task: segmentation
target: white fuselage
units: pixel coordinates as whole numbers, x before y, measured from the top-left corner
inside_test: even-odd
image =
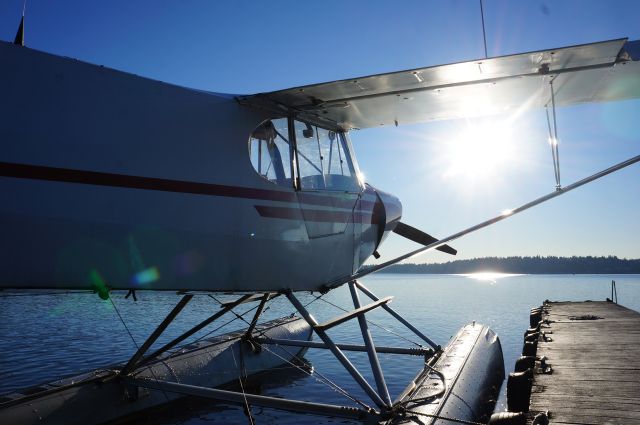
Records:
[[[264,120],[276,117],[272,112],[239,105],[233,97],[187,89],[5,43],[0,43],[0,229],[0,287],[41,288],[85,288],[100,284],[114,288],[234,291],[291,290],[316,290],[351,275],[370,256],[380,241],[386,217],[375,217],[374,206],[383,199],[371,188],[362,186],[356,191],[301,190],[277,185],[260,176],[252,167],[247,144],[252,131]],[[396,198],[386,196],[386,201],[394,204],[393,218],[398,219],[401,210]]]

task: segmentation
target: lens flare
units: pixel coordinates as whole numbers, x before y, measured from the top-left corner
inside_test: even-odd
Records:
[[[92,269],[89,273],[89,280],[91,284],[92,289],[96,292],[103,301],[109,299],[109,289],[106,284],[104,280],[100,274],[96,269]]]
[[[158,280],[160,277],[160,273],[156,267],[150,267],[135,274],[132,279],[133,283],[139,286],[145,286],[153,282]]]

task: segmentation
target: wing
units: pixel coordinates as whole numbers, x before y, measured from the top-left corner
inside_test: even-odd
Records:
[[[366,128],[384,125],[395,125],[502,113],[546,106],[550,101],[552,80],[556,105],[568,105],[589,102],[600,102],[640,97],[640,40],[629,42],[624,39],[608,41],[410,70],[318,84],[247,96],[239,98],[240,103],[273,109],[282,113],[295,113],[308,120],[329,122],[344,129]]]

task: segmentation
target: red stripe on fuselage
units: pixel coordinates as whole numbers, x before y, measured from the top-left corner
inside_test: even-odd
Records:
[[[354,221],[359,222],[364,218],[369,219],[371,214],[364,211],[346,211],[324,210],[291,208],[271,206],[256,205],[255,208],[262,217],[318,222],[348,223]]]
[[[336,193],[328,192],[324,195],[313,193],[305,193],[292,191],[261,189],[168,179],[72,169],[35,165],[0,162],[0,176],[28,179],[94,185],[192,194],[263,200],[293,203],[301,203],[331,207],[352,209],[354,205],[354,199],[345,199],[343,193]],[[374,203],[366,201],[361,201],[363,205]]]

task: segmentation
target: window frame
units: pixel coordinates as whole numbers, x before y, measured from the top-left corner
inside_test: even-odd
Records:
[[[295,191],[314,192],[345,193],[355,194],[360,193],[365,189],[360,178],[360,173],[358,164],[354,157],[353,148],[349,139],[344,131],[340,129],[332,129],[304,120],[292,115],[288,121],[289,135],[294,153],[291,157],[292,159],[291,163],[295,162],[295,166],[292,172],[292,177],[295,171]],[[298,146],[295,128],[295,121],[314,127],[316,135],[313,137],[317,137],[317,128],[321,128],[328,131],[334,131],[337,137],[342,139],[338,142],[343,144],[343,152],[345,156],[345,160],[349,163],[346,165],[354,171],[352,177],[355,181],[357,189],[350,190],[338,189],[303,189],[301,183],[299,165]],[[324,177],[324,168],[323,170],[323,179]]]
[[[250,133],[248,142],[249,160],[251,167],[260,178],[279,188],[291,188],[295,191],[313,192],[344,193],[354,194],[361,193],[364,189],[364,184],[362,180],[359,167],[348,133],[340,129],[331,129],[297,117],[294,115],[273,117],[262,120]],[[351,177],[355,182],[354,188],[349,190],[341,189],[303,189],[300,176],[300,164],[295,126],[296,121],[314,128],[315,137],[319,145],[318,134],[318,128],[329,131],[335,132],[338,140],[338,148],[344,154],[347,167],[354,172]],[[289,165],[291,185],[283,185],[262,175],[254,165],[252,161],[251,142],[253,138],[254,131],[268,121],[272,122],[281,119],[286,119],[288,134],[288,140],[286,140],[289,148]],[[322,171],[323,180],[325,178],[324,171],[324,167],[320,164]],[[283,168],[287,167],[283,163]],[[342,147],[339,146],[342,142]]]
[[[290,127],[290,117],[286,116],[282,116],[278,117],[273,117],[262,120],[250,133],[248,141],[248,145],[249,161],[254,172],[262,179],[279,188],[291,188],[296,189],[297,174],[294,174],[295,170],[293,163],[293,154],[295,150],[294,146],[295,142],[292,141]],[[259,128],[267,122],[272,122],[275,120],[280,120],[282,119],[286,120],[287,124],[288,140],[282,139],[288,144],[289,150],[289,156],[288,165],[291,177],[290,176],[291,184],[289,185],[284,185],[280,184],[276,181],[270,179],[261,173],[254,165],[252,159],[252,152],[251,144],[252,140],[262,140],[253,138],[254,131]],[[283,170],[286,170],[286,166],[282,160]],[[262,150],[262,143],[259,144],[259,149]]]

